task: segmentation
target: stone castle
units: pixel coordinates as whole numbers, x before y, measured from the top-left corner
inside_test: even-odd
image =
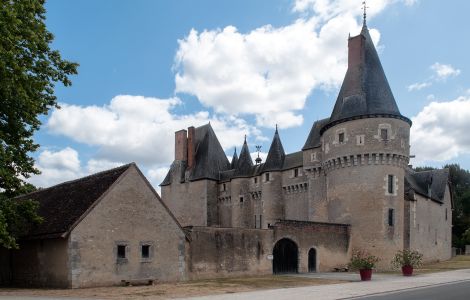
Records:
[[[246,138],[239,156],[235,152],[230,163],[209,123],[197,128],[192,127],[175,133],[175,159],[162,185],[162,198],[183,226],[205,226],[225,228],[237,228],[268,229],[283,220],[350,225],[350,241],[352,248],[366,249],[382,259],[382,267],[386,267],[397,250],[408,249],[419,249],[427,259],[449,259],[451,254],[451,198],[448,183],[448,170],[441,170],[416,173],[408,165],[410,154],[410,127],[413,123],[399,111],[368,30],[364,24],[360,35],[349,38],[348,68],[330,118],[315,121],[302,149],[297,152],[285,154],[277,127],[266,159],[264,163],[253,164]]]
[[[316,272],[345,268],[354,249],[364,249],[381,258],[378,268],[388,270],[392,256],[399,250],[414,249],[422,252],[426,261],[445,260],[451,257],[452,200],[447,169],[415,173],[409,166],[411,121],[400,113],[365,24],[360,34],[349,39],[348,69],[331,117],[314,122],[303,149],[286,155],[277,128],[265,162],[252,161],[246,139],[239,155],[235,153],[230,163],[210,125],[175,132],[175,159],[162,185],[162,199],[137,167],[133,163],[20,196],[15,200],[32,199],[39,203],[39,214],[45,220],[19,239],[20,249],[0,249],[0,285],[64,287],[81,287],[184,280],[228,276],[238,276],[293,272]]]

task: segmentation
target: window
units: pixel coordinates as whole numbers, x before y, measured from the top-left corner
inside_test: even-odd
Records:
[[[394,226],[394,209],[389,209],[388,212],[388,225],[390,226]]]
[[[338,142],[340,143],[344,143],[344,132],[342,132],[338,134]]]
[[[299,174],[298,169],[297,167],[295,170],[294,168],[294,177],[298,177]]]
[[[258,182],[258,178],[256,177],[254,177],[254,183],[257,184]]]
[[[254,215],[255,219],[255,228],[259,229],[262,228],[262,215]]]
[[[380,131],[381,139],[385,141],[386,140],[388,140],[388,130],[386,128],[382,128]]]
[[[241,196],[239,198],[240,203],[243,203],[244,202],[244,198],[245,197]]]
[[[226,184],[224,182],[223,187],[223,191],[226,191]]]
[[[364,141],[365,137],[364,135],[357,135],[356,138],[356,144],[359,145],[364,145]]]
[[[394,175],[388,175],[388,194],[394,194]]]
[[[447,222],[448,218],[448,210],[446,207],[445,212],[445,219]]]
[[[266,182],[270,181],[270,173],[265,173],[265,180]]]
[[[313,162],[317,160],[316,156],[316,152],[312,153],[311,154],[311,162]]]
[[[126,245],[118,245],[117,248],[117,258],[120,259],[125,259],[126,257]]]
[[[149,258],[150,256],[150,245],[145,245],[145,244],[141,246],[141,257],[144,258]]]

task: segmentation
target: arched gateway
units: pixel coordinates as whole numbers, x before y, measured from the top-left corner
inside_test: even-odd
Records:
[[[283,238],[276,243],[273,249],[273,274],[292,273],[298,273],[298,248],[295,242],[287,238]]]
[[[312,248],[311,248],[308,253],[308,272],[316,272],[316,249]]]

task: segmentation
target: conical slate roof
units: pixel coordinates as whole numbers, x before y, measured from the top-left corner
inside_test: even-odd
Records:
[[[236,177],[241,176],[251,176],[253,171],[253,163],[249,150],[246,139],[246,137],[239,157],[237,166],[235,174]]]
[[[365,23],[359,36],[351,37],[348,42],[349,53],[348,56],[348,68],[331,116],[329,122],[322,130],[334,125],[351,119],[384,116],[402,119],[411,124],[409,119],[401,115],[384,72],[378,55]]]
[[[282,169],[285,157],[285,152],[282,145],[278,132],[277,128],[276,126],[276,130],[265,162],[263,166],[262,172],[280,170]]]
[[[237,153],[236,148],[235,148],[233,156],[231,163],[231,169],[235,169],[237,167],[238,163],[238,157]]]
[[[195,129],[195,165],[191,173],[190,180],[208,179],[219,180],[219,171],[224,171],[230,169],[230,164],[221,145],[210,124],[210,123]]]
[[[314,122],[312,126],[311,130],[305,143],[302,149],[302,150],[306,150],[314,148],[321,146],[321,136],[320,132],[323,126],[327,124],[329,122],[329,118],[325,118]]]

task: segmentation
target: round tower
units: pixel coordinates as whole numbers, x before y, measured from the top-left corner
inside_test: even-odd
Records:
[[[348,40],[348,68],[333,111],[329,120],[321,129],[321,136],[323,160],[322,164],[326,175],[326,190],[328,218],[330,222],[351,224],[351,243],[352,249],[366,250],[381,258],[380,268],[388,268],[395,251],[403,249],[404,187],[405,170],[409,160],[409,136],[411,121],[400,114],[367,28],[364,24],[361,34]]]

